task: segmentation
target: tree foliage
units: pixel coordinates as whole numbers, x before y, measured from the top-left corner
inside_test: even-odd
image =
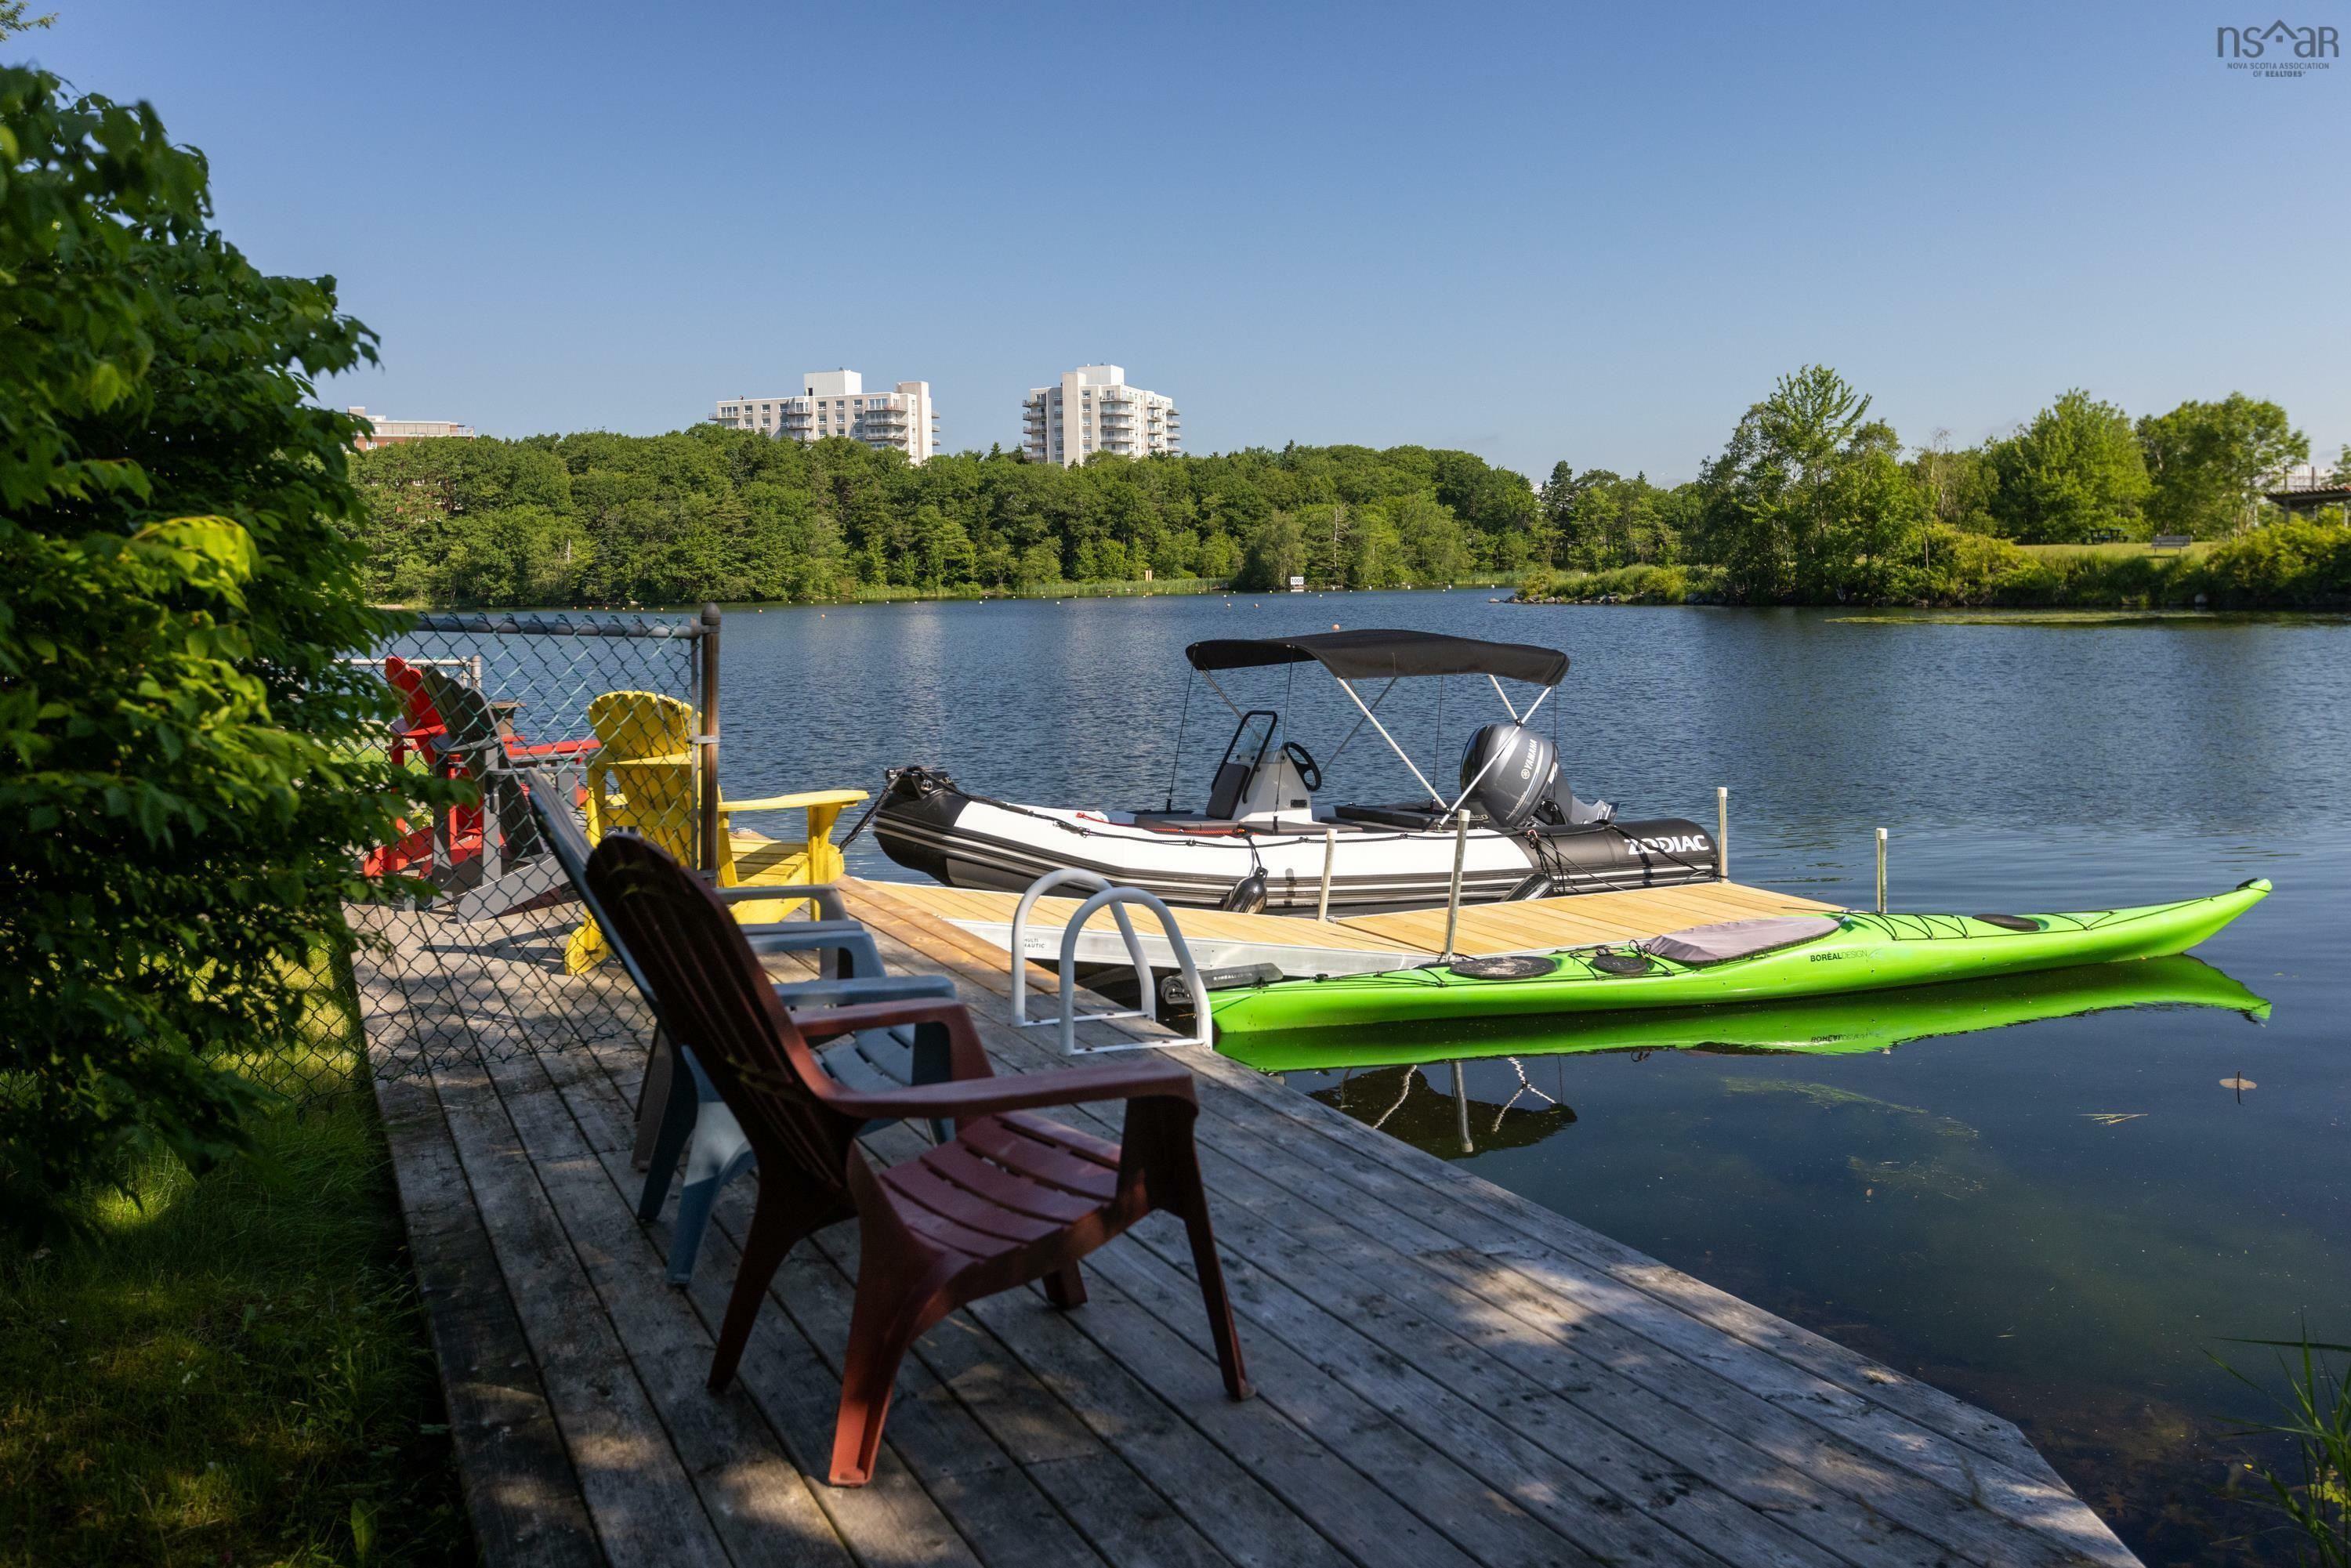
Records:
[[[0,0],[0,42],[30,30],[50,28],[57,20],[57,14],[50,13],[36,16],[28,15],[30,0]]]
[[[871,588],[933,592],[1058,591],[1069,582],[1207,578],[1264,590],[1301,576],[1318,585],[1365,589],[1448,583],[1474,574],[1635,572],[1642,593],[1760,601],[1977,601],[1993,556],[1966,542],[1993,535],[2035,544],[2146,537],[2152,528],[2210,537],[2258,518],[2258,483],[2308,449],[2277,406],[2237,394],[2132,424],[2117,408],[2069,391],[2010,436],[1956,450],[1944,432],[1907,454],[1863,392],[1827,366],[1804,366],[1751,407],[1697,481],[1675,486],[1558,462],[1540,487],[1469,453],[1417,447],[1301,446],[1134,461],[1100,454],[1078,469],[1035,465],[1003,451],[941,456],[921,466],[840,437],[807,445],[707,426],[648,439],[598,434],[512,441],[439,441],[379,449],[358,459],[371,591],[391,602],[574,605],[727,599],[820,601]],[[1722,570],[1660,578],[1637,574],[1691,567]]]
[[[1890,426],[1868,417],[1870,400],[1827,366],[1808,366],[1781,380],[1771,395],[1750,408],[1720,455],[1707,466],[1695,558],[1724,566],[1730,593],[1743,600],[1884,597],[1896,569],[1915,552],[1926,518],[1923,495],[1898,461],[1898,443]]]
[[[358,510],[344,465],[353,422],[308,404],[313,378],[373,358],[365,329],[335,312],[331,282],[263,277],[212,228],[203,160],[171,145],[152,109],[68,96],[47,73],[5,68],[0,86],[0,1224],[30,1234],[55,1221],[62,1195],[148,1144],[201,1163],[241,1144],[240,1118],[259,1095],[230,1061],[292,1024],[303,1001],[298,977],[345,936],[341,901],[358,894],[356,851],[385,835],[402,782],[363,741],[383,698],[340,661],[388,630],[362,597],[355,556],[339,527]]]
[[[1998,479],[1990,511],[2001,532],[2022,543],[2068,543],[2090,541],[2109,529],[2118,537],[2146,537],[2141,513],[2150,491],[2146,461],[2131,423],[2121,409],[2077,389],[2065,392],[2018,433],[1992,445],[1988,455]]]
[[[1353,588],[1447,582],[1475,571],[1510,571],[1530,561],[1541,514],[1527,481],[1468,454],[1416,448],[1300,447],[1204,457],[1094,458],[1081,468],[1034,464],[1008,454],[941,455],[922,465],[841,437],[807,444],[708,426],[653,438],[596,434],[514,441],[444,440],[387,446],[360,456],[355,473],[368,506],[353,534],[368,547],[371,591],[395,602],[571,604],[831,598],[862,586],[950,591],[1048,588],[1063,581],[1211,578],[1270,588],[1295,575]]]
[[[2309,457],[2308,437],[2294,428],[2282,405],[2235,392],[2218,402],[2185,402],[2166,414],[2142,416],[2136,429],[2151,484],[2146,512],[2152,532],[2213,539],[2232,531],[2251,516],[2264,484]]]

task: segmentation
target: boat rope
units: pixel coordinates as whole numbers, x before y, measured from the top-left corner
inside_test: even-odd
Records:
[[[1374,698],[1337,747],[1325,760],[1326,765],[1336,762],[1343,755],[1366,722],[1372,722],[1377,709],[1396,685],[1398,677],[1391,677],[1379,695]]]
[[[872,803],[838,843],[837,848],[844,852],[878,813],[894,785],[901,769],[885,769],[884,779],[880,789],[873,792]]]
[[[1179,723],[1179,732],[1171,768],[1164,810],[1173,812],[1173,793],[1176,782],[1186,729],[1188,720],[1188,705],[1194,684],[1194,675],[1188,673]]]
[[[1432,773],[1441,772],[1444,754],[1443,727],[1444,700],[1447,678],[1440,674],[1437,679],[1437,697],[1436,712],[1435,738],[1431,769]]]

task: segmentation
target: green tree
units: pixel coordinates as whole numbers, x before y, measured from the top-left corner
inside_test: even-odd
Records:
[[[1055,587],[1064,580],[1060,555],[1050,544],[1041,541],[1031,545],[1020,554],[1016,570],[1019,586],[1033,589]]]
[[[48,29],[57,21],[57,14],[50,13],[36,16],[26,16],[27,0],[0,0],[0,41],[33,29]]]
[[[368,608],[347,528],[360,510],[345,465],[356,422],[312,405],[313,378],[374,359],[366,329],[336,311],[332,282],[264,277],[212,228],[204,160],[172,145],[152,109],[68,96],[48,73],[0,68],[0,276],[9,280],[0,329],[0,1226],[26,1237],[63,1223],[60,1199],[87,1180],[118,1176],[133,1151],[161,1146],[198,1166],[244,1145],[243,1116],[262,1092],[233,1063],[298,1024],[305,996],[297,977],[348,945],[343,902],[371,894],[356,865],[423,785],[391,768],[371,735],[390,706],[379,683],[342,661],[380,643],[393,622]]]
[[[1316,447],[1133,460],[1098,454],[1081,468],[1024,463],[1015,453],[942,455],[917,467],[898,455],[838,438],[808,445],[704,425],[653,438],[590,433],[559,438],[423,442],[360,454],[353,469],[369,510],[351,531],[368,546],[370,592],[406,604],[504,602],[519,594],[550,604],[694,601],[702,597],[829,598],[867,584],[1048,589],[1063,580],[1198,576],[1228,580],[1242,566],[1242,545],[1287,514],[1304,549],[1294,570],[1321,582],[1448,581],[1481,566],[1509,570],[1551,555],[1548,516],[1526,481],[1470,454],[1420,448]],[[1038,573],[1043,551],[1058,562],[1050,579]]]
[[[1938,431],[1929,444],[1916,449],[1910,465],[1913,477],[1921,488],[1933,521],[1943,527],[1962,531],[1991,533],[1995,529],[1991,507],[1998,479],[1984,447],[1952,448],[1948,431]]]
[[[1448,585],[1468,571],[1471,562],[1464,528],[1455,512],[1431,494],[1417,493],[1391,498],[1381,507],[1384,521],[1398,538],[1409,582],[1423,586]]]
[[[919,581],[935,591],[958,587],[970,580],[975,562],[975,551],[963,524],[934,505],[924,505],[915,513],[914,533],[921,573]]]
[[[2145,509],[2152,532],[2212,538],[2230,533],[2252,520],[2265,484],[2310,456],[2308,437],[2292,426],[2282,405],[2233,392],[2219,402],[2185,402],[2166,414],[2142,416],[2136,429],[2151,486]]]
[[[2143,512],[2151,487],[2139,440],[2124,411],[2076,389],[2064,392],[2021,432],[1992,445],[1989,455],[1998,481],[1991,511],[2001,533],[2024,544],[2082,542],[2108,528],[2134,538],[2147,533]]]
[[[1306,575],[1307,553],[1301,525],[1296,515],[1285,512],[1270,515],[1249,534],[1236,579],[1237,586],[1256,591],[1277,591],[1286,586],[1290,577]]]
[[[1728,587],[1735,597],[1766,600],[1875,595],[1886,591],[1887,562],[1906,557],[1925,511],[1917,488],[1900,470],[1893,430],[1868,418],[1869,400],[1827,366],[1807,366],[1778,382],[1772,394],[1749,410],[1720,455],[1708,465],[1703,477],[1704,503],[1696,528],[1698,557],[1726,567]]]

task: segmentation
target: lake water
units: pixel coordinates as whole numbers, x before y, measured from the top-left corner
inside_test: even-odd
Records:
[[[2219,1496],[2239,1452],[2227,1420],[2264,1411],[2211,1357],[2264,1372],[2264,1356],[2231,1338],[2351,1339],[2351,622],[2303,619],[1989,625],[1832,612],[1512,606],[1458,592],[932,604],[732,612],[724,632],[724,777],[736,797],[837,783],[878,788],[884,767],[925,762],[987,793],[1059,805],[1148,806],[1196,800],[1233,721],[1205,686],[1193,692],[1180,759],[1186,643],[1199,638],[1392,625],[1556,645],[1573,660],[1557,701],[1564,768],[1575,788],[1640,814],[1711,818],[1715,786],[1730,788],[1732,873],[1740,880],[1857,904],[1872,897],[1875,826],[1888,828],[1891,908],[2043,910],[2162,901],[2268,875],[2278,892],[2198,955],[2274,1004],[2265,1024],[2216,1009],[2139,1008],[2032,1022],[1845,1056],[1547,1051],[1540,1030],[1512,1036],[1513,1057],[1465,1064],[1474,1153],[1463,1154],[1449,1066],[1290,1073],[1293,1082],[1598,1230],[2012,1418],[2149,1562],[2293,1561],[2283,1541],[2241,1539],[2261,1519]],[[1402,685],[1381,715],[1431,774],[1497,706],[1482,681]],[[1353,712],[1312,667],[1237,676],[1228,688],[1288,712],[1291,732],[1326,758]],[[1326,800],[1396,800],[1420,791],[1368,735],[1329,768]],[[854,873],[904,879],[864,838],[850,852]]]

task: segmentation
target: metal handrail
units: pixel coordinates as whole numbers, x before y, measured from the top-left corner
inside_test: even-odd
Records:
[[[1213,1022],[1207,990],[1186,943],[1166,904],[1144,889],[1113,884],[1097,873],[1066,866],[1047,872],[1029,885],[1015,908],[1010,936],[1011,1022],[1021,1028],[1059,1026],[1062,1053],[1071,1055],[1108,1051],[1212,1044]],[[1195,1008],[1196,1028],[1191,1037],[1165,1040],[1137,1040],[1121,1044],[1079,1047],[1074,1035],[1077,1022],[1136,1018],[1156,1022],[1156,993],[1147,958],[1123,905],[1137,903],[1152,912],[1162,927]],[[1075,959],[1077,944],[1091,915],[1106,906],[1113,914],[1136,977],[1142,1005],[1139,1009],[1113,1009],[1081,1014],[1075,1002]],[[1071,883],[1094,888],[1064,925],[1059,953],[1061,1013],[1052,1018],[1032,1019],[1027,1016],[1027,918],[1037,899],[1050,888]]]

